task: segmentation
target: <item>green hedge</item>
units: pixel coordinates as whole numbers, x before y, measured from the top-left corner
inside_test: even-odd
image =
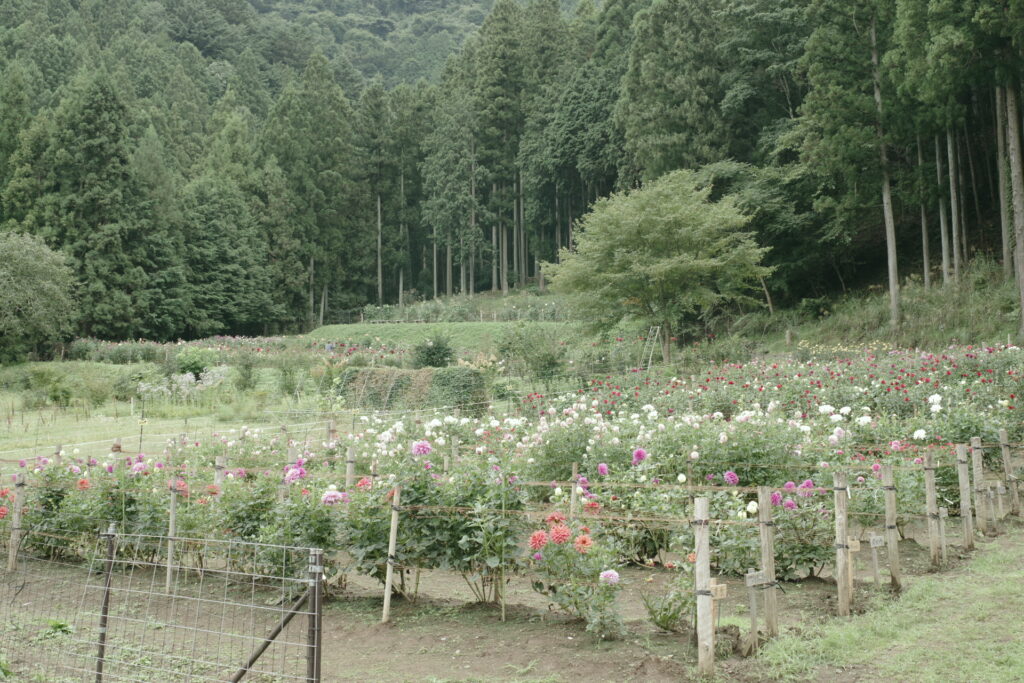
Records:
[[[475,414],[484,412],[484,402],[488,400],[487,382],[483,374],[474,368],[457,366],[442,368],[426,368],[415,370],[387,367],[350,367],[343,370],[339,377],[337,389],[344,397],[347,405],[354,408],[382,410],[411,409],[426,407],[460,407]]]

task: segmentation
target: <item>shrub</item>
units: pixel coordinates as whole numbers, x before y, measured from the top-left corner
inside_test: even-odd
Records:
[[[529,544],[532,560],[540,578],[532,583],[534,590],[546,596],[562,610],[587,622],[587,630],[604,639],[616,639],[625,635],[625,626],[614,605],[617,594],[621,587],[613,553],[589,528],[572,521],[570,526],[560,514],[554,513],[547,518],[547,528],[535,530],[530,537]]]
[[[174,363],[178,373],[191,373],[197,381],[203,372],[218,362],[219,354],[216,350],[189,346],[185,346],[179,350],[174,359]]]
[[[440,368],[450,365],[454,356],[454,351],[448,338],[440,335],[436,335],[416,345],[413,351],[413,367],[417,369],[428,367]]]
[[[476,369],[468,367],[446,367],[433,370],[428,399],[429,404],[435,406],[469,408],[474,415],[484,412],[483,403],[487,400],[485,383],[483,375]]]

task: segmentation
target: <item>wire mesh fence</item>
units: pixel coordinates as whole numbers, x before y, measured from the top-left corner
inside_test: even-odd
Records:
[[[319,681],[321,619],[322,555],[315,549],[226,540],[178,538],[117,533],[111,528],[77,537],[56,535],[39,528],[22,530],[11,537],[18,550],[0,581],[0,645],[4,669],[16,675],[50,681]]]

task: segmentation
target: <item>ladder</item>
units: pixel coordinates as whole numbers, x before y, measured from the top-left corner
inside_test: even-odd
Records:
[[[639,367],[643,368],[649,373],[653,360],[653,355],[657,346],[660,335],[660,326],[652,326],[649,330],[645,343],[641,352]]]

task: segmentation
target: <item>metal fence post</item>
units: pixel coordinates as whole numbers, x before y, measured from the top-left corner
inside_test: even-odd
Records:
[[[110,523],[107,532],[100,535],[107,540],[106,558],[104,572],[104,591],[101,606],[98,635],[98,650],[96,666],[96,683],[102,683],[103,677],[103,668],[105,657],[106,641],[109,606],[116,533],[115,523]]]
[[[310,585],[307,606],[308,611],[307,652],[307,680],[311,683],[319,683],[321,679],[322,608],[323,551],[319,549],[311,549],[309,560],[309,577]]]

